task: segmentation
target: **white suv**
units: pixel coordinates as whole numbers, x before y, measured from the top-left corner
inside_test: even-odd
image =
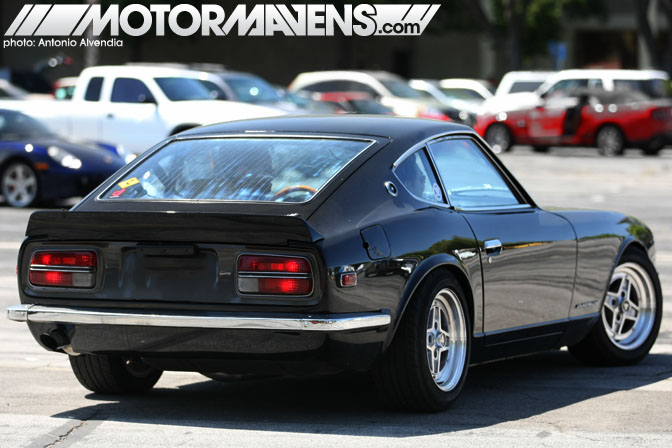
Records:
[[[588,69],[587,69],[563,70],[552,75],[534,92],[524,92],[505,95],[496,95],[484,103],[484,109],[491,113],[501,111],[521,109],[537,106],[541,98],[553,96],[564,96],[578,88],[592,87],[609,91],[628,90],[643,93],[652,98],[666,97],[666,82],[670,79],[666,72],[655,70]]]

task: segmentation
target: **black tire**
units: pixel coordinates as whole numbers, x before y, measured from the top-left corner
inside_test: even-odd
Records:
[[[534,153],[548,153],[550,149],[550,147],[546,146],[533,146],[532,148]]]
[[[495,153],[502,153],[510,151],[513,145],[513,137],[508,127],[501,123],[494,123],[485,131],[485,139]]]
[[[471,324],[465,296],[457,280],[445,271],[437,271],[429,276],[417,290],[408,305],[392,342],[374,371],[374,378],[381,400],[393,408],[422,412],[432,412],[446,410],[459,395],[465,383],[469,364],[471,345]],[[442,390],[431,374],[428,357],[431,353],[427,350],[430,328],[428,327],[430,315],[435,298],[446,290],[452,291],[458,300],[462,313],[465,333],[463,341],[465,348],[463,363],[457,364],[456,370],[451,370],[454,385],[448,390]],[[447,364],[449,351],[447,351],[445,367]]]
[[[611,313],[605,309],[607,300],[618,300],[618,296],[614,297],[609,291],[604,300],[600,317],[588,335],[576,345],[568,347],[571,354],[581,361],[593,365],[629,365],[638,363],[648,354],[657,337],[661,323],[663,302],[660,282],[654,266],[649,259],[641,250],[634,249],[628,251],[621,257],[610,282],[610,291],[614,284],[619,268],[623,269],[628,266],[634,266],[638,267],[647,274],[650,281],[650,287],[646,289],[656,296],[650,299],[650,303],[655,304],[655,311],[652,315],[650,322],[644,323],[640,326],[643,333],[630,346],[624,345],[619,347],[611,338],[605,324]],[[638,306],[642,305],[643,298],[639,298]],[[622,311],[622,304],[617,307]]]
[[[150,390],[160,378],[162,371],[148,365],[136,358],[124,358],[120,356],[83,354],[78,356],[70,356],[70,363],[73,371],[79,382],[86,388],[94,392],[104,394],[136,394]]]
[[[623,154],[625,149],[626,143],[625,137],[622,131],[616,125],[605,125],[598,130],[595,141],[598,151],[601,155],[609,157]]]
[[[650,156],[657,156],[664,147],[664,140],[661,138],[655,138],[649,142],[642,148],[645,155]]]
[[[0,175],[0,191],[6,203],[15,208],[23,208],[28,207],[34,204],[39,200],[40,194],[40,190],[39,179],[36,172],[28,162],[18,160],[9,163],[5,166]]]

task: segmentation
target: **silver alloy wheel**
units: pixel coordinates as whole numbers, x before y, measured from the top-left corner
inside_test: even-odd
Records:
[[[604,327],[608,337],[615,346],[623,350],[633,350],[639,348],[648,338],[653,328],[656,311],[656,295],[652,280],[644,268],[636,263],[628,262],[617,266],[612,276],[601,313]]]
[[[596,141],[598,148],[603,155],[610,156],[620,154],[624,148],[624,140],[620,131],[615,126],[607,126],[600,130],[598,133]]]
[[[485,138],[487,142],[491,147],[495,153],[499,153],[506,152],[510,149],[511,145],[511,138],[510,134],[508,130],[504,125],[500,124],[494,124],[487,130]]]
[[[459,382],[465,367],[467,348],[467,340],[465,316],[461,303],[456,293],[449,289],[442,289],[436,295],[429,309],[426,330],[426,343],[427,361],[431,375],[435,383],[442,391],[447,392],[455,388]]]
[[[2,178],[2,193],[6,201],[13,207],[24,207],[33,202],[36,197],[38,189],[38,184],[35,172],[28,166],[24,163],[15,163],[8,166],[3,173]]]

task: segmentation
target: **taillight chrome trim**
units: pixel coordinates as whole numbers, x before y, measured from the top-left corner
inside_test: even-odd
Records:
[[[312,296],[316,288],[315,269],[315,265],[310,257],[302,254],[258,252],[240,252],[235,259],[235,278],[236,292],[242,296],[249,297],[280,298],[304,298]],[[244,292],[240,290],[239,278],[255,278],[259,279],[278,278],[311,279],[311,289],[309,293],[303,294],[268,294]],[[271,272],[245,271],[238,271],[239,261],[242,256],[260,256],[275,257],[298,258],[305,260],[310,268],[311,273]]]
[[[97,270],[93,267],[80,267],[72,266],[50,265],[43,265],[31,264],[29,267],[30,270],[35,271],[56,271],[60,272],[83,273],[92,273]]]
[[[313,276],[311,274],[303,273],[294,273],[272,272],[243,271],[239,271],[238,277],[257,278],[278,278],[276,277],[285,278],[310,278]]]

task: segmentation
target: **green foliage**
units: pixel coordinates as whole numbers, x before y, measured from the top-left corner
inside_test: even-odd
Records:
[[[557,40],[562,37],[563,21],[568,18],[605,17],[606,11],[605,0],[490,0],[493,13],[495,25],[504,31],[512,25],[512,16],[516,13],[520,18],[521,51],[525,58],[547,53],[548,43],[553,40]]]

